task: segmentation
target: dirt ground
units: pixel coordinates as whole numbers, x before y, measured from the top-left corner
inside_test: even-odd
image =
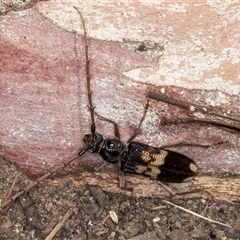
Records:
[[[177,240],[185,239],[222,239],[220,240],[240,239],[240,202],[228,202],[215,200],[210,197],[195,198],[177,197],[170,197],[166,200],[195,212],[204,216],[231,226],[231,227],[224,226],[204,220],[182,210],[167,204],[162,199],[154,198],[135,197],[103,191],[99,186],[86,185],[79,188],[73,185],[71,179],[67,176],[59,182],[56,186],[51,186],[41,183],[32,188],[29,192],[25,193],[14,202],[2,210],[0,216],[0,239],[79,239],[84,240],[117,239],[121,240],[128,239],[134,240],[141,239],[179,239]],[[15,177],[19,175],[13,189],[12,195],[26,186],[29,180],[23,172],[13,164],[1,158],[0,159],[0,198],[2,203],[8,194]]]

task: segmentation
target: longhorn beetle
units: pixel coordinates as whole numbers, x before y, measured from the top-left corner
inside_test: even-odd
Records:
[[[98,153],[106,162],[114,164],[119,163],[121,171],[132,173],[143,174],[151,178],[169,182],[181,182],[187,178],[195,176],[198,172],[198,168],[195,162],[188,157],[179,153],[163,149],[150,146],[143,143],[133,141],[137,135],[146,115],[149,105],[149,101],[147,101],[143,115],[135,132],[125,144],[120,139],[120,135],[117,123],[113,122],[113,121],[103,117],[96,113],[92,101],[92,92],[90,86],[90,72],[89,67],[88,46],[86,29],[84,20],[80,11],[75,7],[79,14],[83,25],[85,46],[87,83],[87,88],[89,105],[88,105],[91,117],[91,134],[86,134],[83,139],[86,145],[84,149],[79,152],[79,156],[83,155],[87,150],[93,153]],[[115,131],[115,138],[104,138],[102,134],[96,133],[95,121],[94,116],[97,115],[99,119],[113,124]],[[121,176],[120,178],[120,186],[123,186],[123,182],[121,182]]]
[[[139,132],[141,125],[145,118],[149,105],[149,100],[147,100],[143,115],[135,132],[125,144],[120,139],[120,135],[118,125],[113,121],[102,116],[95,112],[95,107],[92,101],[92,93],[90,83],[91,78],[89,66],[90,62],[88,54],[88,44],[87,35],[84,18],[79,10],[75,7],[80,16],[84,33],[85,54],[86,62],[86,78],[88,102],[88,106],[90,113],[91,123],[90,134],[86,134],[83,139],[85,146],[77,155],[67,162],[47,173],[33,182],[24,189],[16,194],[0,206],[0,209],[8,205],[9,204],[21,195],[46,178],[60,169],[66,166],[79,157],[80,157],[87,151],[94,153],[98,153],[103,159],[105,162],[94,169],[99,169],[107,163],[116,164],[120,164],[120,173],[119,177],[120,181],[120,187],[124,187],[124,179],[123,172],[145,175],[153,179],[157,179],[161,181],[170,182],[181,182],[198,174],[198,167],[194,161],[188,157],[182,154],[162,148],[153,147],[140,142],[133,141]],[[96,132],[95,115],[101,120],[108,122],[114,125],[114,132],[115,138],[104,138],[102,134]],[[179,145],[178,143],[174,145],[168,145],[168,147]]]

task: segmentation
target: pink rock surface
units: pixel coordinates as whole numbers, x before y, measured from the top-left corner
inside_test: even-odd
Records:
[[[0,93],[1,124],[0,133],[0,154],[9,160],[14,162],[25,169],[29,176],[41,175],[53,167],[67,161],[83,147],[82,139],[85,134],[90,132],[90,119],[87,107],[85,70],[84,46],[82,37],[72,32],[68,32],[54,24],[35,9],[24,10],[24,11],[10,12],[1,17],[1,25],[0,50],[1,54],[0,67],[0,76],[1,80]],[[117,122],[120,126],[121,136],[125,141],[131,136],[141,117],[146,99],[146,94],[150,89],[161,90],[162,88],[150,84],[136,82],[124,76],[123,72],[142,67],[156,66],[157,56],[153,51],[148,54],[140,54],[135,51],[140,42],[127,40],[127,42],[103,41],[90,39],[89,50],[92,79],[93,100],[98,113]],[[182,141],[187,142],[200,142],[204,144],[226,140],[230,142],[213,148],[205,149],[186,147],[178,148],[177,150],[193,158],[201,168],[202,172],[231,173],[240,173],[240,167],[239,134],[230,132],[210,126],[201,126],[197,124],[185,124],[177,126],[160,127],[160,118],[165,115],[178,117],[185,114],[186,112],[165,104],[152,101],[148,115],[142,127],[142,133],[138,136],[137,140],[156,146]],[[219,91],[201,90],[196,90],[165,86],[165,92],[186,100],[204,104],[209,103],[209,99],[213,101],[219,97]],[[215,107],[221,111],[234,115],[239,114],[238,95],[224,94],[228,102],[224,105]],[[97,131],[109,137],[113,137],[113,128],[108,123],[97,121]],[[97,155],[87,154],[80,160],[93,167],[100,161]],[[230,77],[240,76],[232,71],[228,72]],[[175,15],[174,22],[179,23],[180,16]],[[221,67],[215,74],[221,75]],[[232,80],[239,84],[239,78]],[[228,65],[222,66],[225,70]],[[208,23],[205,27],[207,33]],[[189,22],[189,28],[193,26]]]
[[[1,155],[25,168],[29,174],[41,173],[52,166],[69,158],[83,146],[82,139],[84,134],[89,132],[90,122],[87,107],[85,71],[84,47],[82,38],[73,33],[69,33],[55,26],[35,10],[31,10],[22,17],[13,12],[4,17],[3,29],[9,33],[1,38],[1,117]],[[120,79],[121,71],[127,70],[131,67],[153,64],[154,60],[141,57],[135,54],[127,45],[113,42],[106,43],[92,40],[90,44],[91,68],[91,74],[96,77],[92,81],[94,101],[96,105],[102,105],[102,108],[106,108],[115,103],[115,108],[122,108],[126,106],[127,113],[132,91],[145,102],[144,95],[138,87],[132,87],[125,78]]]

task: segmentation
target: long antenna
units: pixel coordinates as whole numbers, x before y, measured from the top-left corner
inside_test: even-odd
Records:
[[[71,158],[72,159],[65,163],[64,163],[60,166],[59,166],[52,170],[40,177],[35,181],[32,182],[28,185],[22,190],[17,193],[11,197],[5,200],[0,206],[0,211],[5,207],[9,205],[9,204],[13,202],[20,196],[27,192],[32,188],[41,182],[49,176],[68,165],[80,156],[82,156],[87,150],[87,148],[84,149],[82,149],[78,154]]]
[[[90,85],[90,82],[91,78],[89,65],[90,61],[88,55],[88,42],[86,29],[85,24],[85,22],[81,13],[78,8],[74,6],[74,7],[77,11],[78,12],[81,19],[84,33],[85,52],[86,64],[86,76],[87,84],[88,102],[88,107],[90,112],[91,118],[91,132],[93,136],[95,133],[95,123],[94,112],[95,106],[93,106],[92,99],[92,93]]]
[[[0,205],[0,211],[11,203],[15,201],[18,197],[29,191],[33,187],[41,182],[49,176],[68,165],[76,159],[84,154],[91,146],[89,146],[80,150],[78,154],[73,156],[68,162],[64,163],[60,166],[59,166],[40,177],[36,180],[37,181],[32,182],[21,191],[20,191],[11,197],[7,199],[1,204]],[[91,99],[92,92],[90,89],[90,78],[89,66],[88,51],[87,36],[84,19],[83,18],[81,12],[75,7],[74,7],[78,12],[81,18],[82,23],[84,31],[85,50],[86,58],[86,66],[87,84],[88,98],[89,104],[88,106],[90,111],[92,124],[91,122],[91,131],[93,135],[95,134],[95,130],[94,107],[92,103],[92,97]]]

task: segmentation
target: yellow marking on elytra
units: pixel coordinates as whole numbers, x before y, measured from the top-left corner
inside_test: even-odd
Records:
[[[147,166],[142,165],[138,165],[138,167],[137,165],[135,171],[140,174],[141,174],[147,171]]]
[[[135,171],[140,174],[144,174],[147,175],[152,178],[157,179],[157,177],[160,173],[161,175],[161,171],[158,167],[152,166],[148,166],[140,165],[136,167]]]
[[[158,153],[152,153],[153,149],[151,147],[150,149],[146,151],[142,151],[141,156],[142,160],[154,166],[160,166],[164,164],[166,156],[168,155],[168,151],[164,150],[160,150],[160,152]]]
[[[197,173],[198,171],[198,166],[196,164],[192,163],[190,163],[189,167],[192,172]]]

